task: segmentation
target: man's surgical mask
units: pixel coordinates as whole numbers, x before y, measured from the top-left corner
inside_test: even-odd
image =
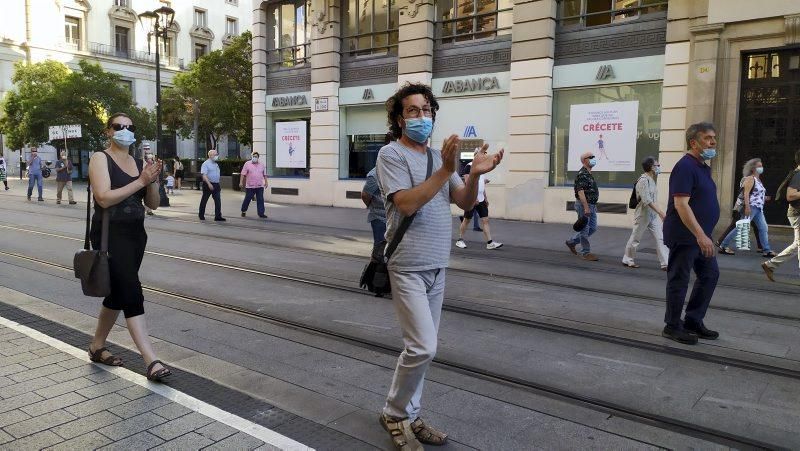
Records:
[[[707,148],[702,151],[700,155],[703,160],[708,160],[712,159],[716,157],[717,153],[715,148]]]
[[[596,158],[592,158],[588,160],[588,162],[590,167],[595,167],[597,163],[597,159]]]
[[[122,129],[113,133],[112,139],[118,146],[126,148],[128,147],[136,141],[134,133],[127,129]]]
[[[756,169],[756,173],[760,175],[763,174],[764,170],[764,169],[763,165],[762,167],[757,167]]]
[[[259,161],[259,157],[257,156],[252,156],[251,161],[254,163],[258,163]]]
[[[405,119],[405,126],[404,133],[412,140],[418,143],[422,144],[426,143],[433,129],[433,122],[432,118],[426,117],[422,117],[420,118],[411,118]]]
[[[212,160],[216,162],[217,161],[219,160],[219,155],[214,155],[212,158]]]
[[[659,166],[655,166],[654,169],[655,174],[658,175],[661,173],[661,167]]]

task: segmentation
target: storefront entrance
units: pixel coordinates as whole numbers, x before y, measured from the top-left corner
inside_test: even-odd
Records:
[[[743,55],[742,76],[737,147],[737,155],[734,192],[739,193],[738,186],[743,165],[750,158],[761,158],[765,167],[765,172],[762,179],[769,195],[774,196],[778,187],[785,176],[794,166],[793,155],[800,147],[800,48],[768,50]],[[785,202],[767,202],[765,209],[767,223],[775,225],[788,225],[786,214],[787,206]]]

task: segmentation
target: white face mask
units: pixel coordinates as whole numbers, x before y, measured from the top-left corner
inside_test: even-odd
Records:
[[[127,129],[122,129],[113,133],[112,139],[118,146],[123,147],[128,147],[136,141],[134,133]]]
[[[259,157],[257,156],[253,156],[251,159],[252,162],[254,163],[258,163],[259,161]]]
[[[216,162],[217,161],[219,160],[219,155],[216,155],[212,157],[212,160]]]

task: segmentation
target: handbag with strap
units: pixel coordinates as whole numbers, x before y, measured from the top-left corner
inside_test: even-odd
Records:
[[[90,244],[91,188],[89,184],[87,188],[87,212],[84,248],[75,253],[73,262],[75,277],[80,279],[83,292],[86,296],[97,297],[107,297],[111,292],[108,247],[109,219],[108,209],[103,209],[101,233],[101,246],[99,250],[91,250]]]
[[[404,235],[416,216],[416,212],[410,216],[404,217],[393,237],[391,242],[388,243],[384,240],[378,243],[374,246],[370,260],[365,266],[362,272],[359,284],[361,288],[364,288],[373,293],[378,297],[382,297],[385,294],[391,293],[391,286],[388,274],[388,262],[391,257],[400,243]],[[433,159],[431,150],[427,148],[427,168],[425,180],[429,179],[432,173]]]

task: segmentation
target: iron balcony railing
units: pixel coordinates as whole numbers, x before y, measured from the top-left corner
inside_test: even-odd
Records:
[[[138,51],[132,49],[118,48],[111,45],[93,42],[90,41],[88,51],[93,54],[98,55],[115,57],[139,62],[155,64],[155,53],[150,52]],[[161,65],[185,69],[184,59],[170,56],[168,57],[162,55],[160,58]]]

